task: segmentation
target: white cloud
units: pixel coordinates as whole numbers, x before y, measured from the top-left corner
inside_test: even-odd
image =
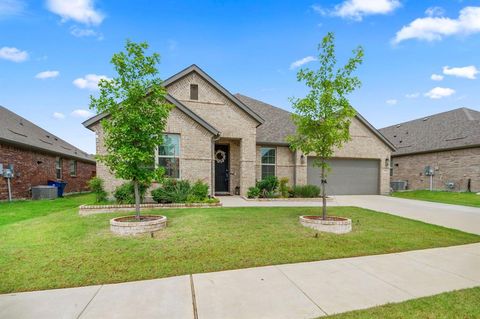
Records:
[[[396,9],[401,5],[399,0],[347,0],[342,3],[336,6],[335,7],[331,15],[352,19],[357,21],[361,21],[364,16],[370,15],[387,14],[392,12]]]
[[[421,95],[420,94],[419,92],[413,92],[415,93],[410,93],[405,95],[406,98],[411,98],[409,99],[417,98]]]
[[[76,109],[70,114],[75,117],[88,118],[94,115],[93,113],[87,110],[83,109]]]
[[[38,79],[43,79],[54,78],[60,75],[59,71],[47,70],[49,71],[44,71],[39,73],[34,77]]]
[[[73,81],[74,85],[81,89],[85,89],[96,90],[98,89],[98,84],[101,79],[107,80],[111,80],[111,79],[104,75],[88,74],[82,78],[78,78]]]
[[[480,7],[466,7],[461,10],[457,19],[455,19],[444,17],[432,17],[418,18],[416,19],[396,33],[393,43],[397,44],[405,40],[414,39],[429,41],[441,40],[444,36],[461,35],[467,35],[480,32]]]
[[[445,13],[445,11],[442,7],[436,6],[432,7],[430,7],[425,10],[425,14],[430,17],[439,16],[443,16]]]
[[[104,20],[104,16],[101,12],[94,8],[94,0],[47,0],[47,8],[52,12],[59,15],[62,19],[62,22],[73,20],[84,24],[91,25],[98,25]]]
[[[3,17],[16,16],[20,15],[24,12],[26,5],[24,1],[18,0],[0,0],[0,19]]]
[[[392,105],[396,105],[398,102],[398,100],[394,99],[389,99],[385,101],[387,104]]]
[[[432,74],[430,78],[432,79],[430,80],[437,81],[442,81],[444,77],[444,76],[437,74]]]
[[[296,61],[295,60],[292,64],[291,62],[290,68],[291,70],[302,66],[310,62],[315,61],[316,61],[316,58],[312,56],[308,56]]]
[[[60,120],[65,118],[65,115],[62,113],[58,112],[54,112],[52,115],[55,119],[59,119]]]
[[[456,91],[450,88],[448,88],[436,87],[431,90],[424,95],[432,99],[439,99],[453,95],[455,92]]]
[[[76,26],[74,26],[70,28],[70,32],[73,36],[78,37],[97,37],[98,40],[102,40],[104,35],[92,29],[86,28],[80,28]]]
[[[3,47],[1,48],[0,49],[0,59],[4,59],[9,60],[15,62],[22,62],[28,59],[29,55],[28,55],[27,51],[22,51],[14,47]]]
[[[327,15],[328,14],[328,10],[323,8],[322,6],[315,4],[316,5],[312,5],[311,7],[313,10],[314,11],[319,14],[323,15]]]
[[[443,68],[443,72],[445,75],[449,75],[470,79],[476,79],[476,75],[480,72],[475,66],[471,65],[472,66],[460,67],[455,67],[449,68],[451,67],[445,66]]]

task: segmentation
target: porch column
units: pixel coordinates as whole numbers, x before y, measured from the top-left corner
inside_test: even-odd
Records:
[[[240,193],[242,196],[246,196],[249,187],[255,186],[255,177],[256,173],[255,169],[256,151],[255,135],[245,138],[241,139],[240,144]]]

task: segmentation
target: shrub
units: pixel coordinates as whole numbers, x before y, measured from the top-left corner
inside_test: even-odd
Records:
[[[184,203],[188,200],[191,193],[192,188],[189,181],[187,180],[166,179],[160,187],[152,191],[151,193],[154,200],[159,203]],[[189,200],[192,200],[191,196]]]
[[[289,180],[287,177],[284,177],[279,180],[279,192],[281,196],[282,197],[287,198],[285,197],[289,197],[289,188],[287,184],[288,184]]]
[[[274,192],[277,188],[279,184],[278,179],[276,176],[269,176],[261,180],[256,183],[256,187],[259,188],[262,193],[267,192]]]
[[[105,202],[107,199],[107,193],[104,189],[104,183],[102,179],[98,177],[92,177],[88,182],[88,186],[90,190],[94,193],[96,203]]]
[[[259,197],[260,193],[260,189],[257,187],[250,187],[247,192],[247,197],[250,198],[255,198]]]
[[[118,204],[135,204],[135,201],[134,186],[132,182],[127,182],[119,186],[115,189],[114,194],[113,194]],[[140,197],[140,201],[143,202],[144,200],[145,194],[149,186],[150,185],[144,184],[140,184],[139,187]]]
[[[301,185],[293,187],[293,191],[294,197],[299,198],[310,198],[319,197],[320,192],[320,188],[318,186],[314,185]]]
[[[199,180],[193,184],[191,188],[191,194],[197,201],[201,201],[205,200],[208,196],[209,192],[209,188],[208,184]]]

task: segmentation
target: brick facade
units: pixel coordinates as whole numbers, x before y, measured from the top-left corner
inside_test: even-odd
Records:
[[[471,179],[471,191],[480,192],[480,147],[453,150],[400,156],[392,157],[392,181],[408,181],[408,189],[429,189],[430,183],[430,177],[424,175],[424,170],[426,166],[430,166],[434,168],[433,185],[433,189],[440,190],[448,190],[447,183],[454,182],[454,191],[467,191],[468,180]]]
[[[19,148],[19,147],[0,143],[0,163],[5,167],[9,164],[13,164],[15,176],[11,181],[12,194],[14,199],[23,199],[32,197],[30,191],[32,186],[42,185],[46,185],[48,180],[56,180],[56,173],[55,166],[57,156],[52,154]],[[77,176],[70,176],[70,158],[59,156],[63,159],[62,172],[62,178],[67,184],[65,191],[66,193],[88,191],[87,182],[91,177],[95,175],[96,167],[94,163],[84,162],[77,160]],[[0,181],[0,200],[4,200],[8,199],[7,180],[1,176]]]

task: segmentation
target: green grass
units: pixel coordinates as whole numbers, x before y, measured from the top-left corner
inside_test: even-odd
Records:
[[[54,201],[6,203],[0,204],[0,267],[1,271],[0,288],[1,293],[110,283],[164,277],[177,275],[287,263],[396,252],[409,250],[480,242],[480,236],[354,207],[329,207],[329,214],[352,217],[354,232],[345,235],[321,234],[317,237],[313,231],[298,224],[298,215],[320,213],[320,208],[277,208],[273,207],[253,208],[229,208],[173,209],[151,212],[168,216],[170,225],[155,238],[149,236],[131,237],[116,237],[109,232],[109,219],[124,214],[101,214],[83,217],[78,216],[77,207],[79,203],[93,201],[92,195],[83,195]]]
[[[435,191],[421,190],[416,191],[412,191],[398,192],[393,193],[393,197],[399,197],[409,199],[414,199],[451,204],[460,205],[478,207],[480,207],[480,195],[476,195],[476,193],[458,192]]]
[[[416,299],[395,304],[390,304],[363,310],[355,311],[337,315],[321,318],[342,319],[401,319],[405,318],[414,319],[455,319],[480,318],[480,287],[445,293],[433,296]]]

